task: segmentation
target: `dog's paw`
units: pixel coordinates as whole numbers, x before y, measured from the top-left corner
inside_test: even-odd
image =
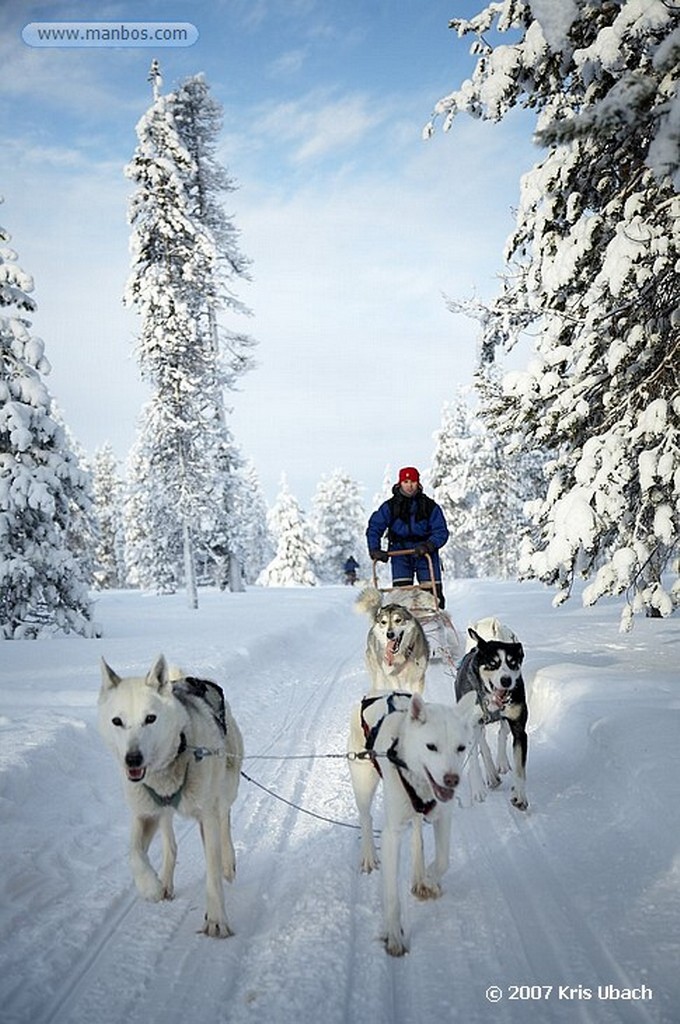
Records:
[[[526,796],[522,794],[513,793],[511,797],[511,804],[517,809],[523,811],[527,810],[529,805]]]
[[[201,933],[214,938],[226,938],[234,935],[225,918],[211,919],[206,914],[203,929],[201,929]]]
[[[436,882],[424,880],[414,883],[411,889],[412,894],[418,899],[423,900],[438,899],[442,894],[442,890],[440,885]]]
[[[388,934],[384,939],[384,943],[386,951],[390,956],[397,957],[401,957],[408,953],[408,946],[406,945],[404,936],[402,931],[396,934]]]
[[[159,878],[154,876],[149,878],[138,879],[136,883],[138,891],[141,897],[147,901],[152,902],[159,902],[173,898],[174,894],[172,886],[164,885]]]
[[[158,898],[161,900],[166,900],[170,901],[173,900],[175,895],[174,890],[174,878],[170,875],[165,875],[162,871],[159,877],[161,889],[161,894]]]
[[[374,855],[362,857],[360,864],[360,871],[363,873],[369,874],[373,871],[378,869],[379,865],[379,859]]]

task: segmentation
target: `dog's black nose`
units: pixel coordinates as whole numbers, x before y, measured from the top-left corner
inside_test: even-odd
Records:
[[[510,689],[513,684],[512,677],[502,677],[500,681],[500,687],[504,689]]]
[[[135,751],[130,751],[126,754],[125,759],[126,766],[130,768],[140,768],[143,764],[143,754],[137,750]]]
[[[391,640],[392,639],[394,639],[395,635],[395,634],[393,630],[388,630],[386,634],[387,638]]]
[[[457,787],[460,781],[458,773],[445,773],[443,780],[445,787],[449,789],[453,789]]]

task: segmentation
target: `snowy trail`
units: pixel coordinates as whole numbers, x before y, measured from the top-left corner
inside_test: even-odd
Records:
[[[59,649],[77,657],[41,697],[41,744],[29,687],[19,691],[5,721],[25,729],[30,740],[2,779],[2,807],[18,838],[4,870],[2,925],[8,940],[0,944],[0,1001],[3,1024],[157,1024],[202,1019],[228,1024],[291,1024],[322,1019],[329,1024],[419,1024],[429,1018],[444,1024],[513,1024],[526,1021],[589,1024],[672,1024],[680,990],[677,983],[678,811],[662,784],[680,771],[676,740],[680,697],[674,679],[679,635],[665,623],[653,624],[627,644],[622,661],[611,631],[584,651],[581,615],[565,616],[549,637],[539,601],[520,611],[512,584],[490,592],[491,586],[459,584],[452,603],[469,608],[469,619],[490,610],[506,615],[526,638],[532,679],[528,815],[509,807],[509,781],[473,807],[464,781],[454,815],[452,859],[441,900],[421,904],[408,894],[406,854],[402,884],[411,951],[399,961],[386,956],[380,940],[380,876],[359,874],[359,831],[333,823],[357,821],[345,759],[324,756],[344,753],[349,709],[367,686],[362,657],[366,625],[350,608],[353,595],[339,588],[315,595],[249,594],[240,599],[244,620],[223,640],[224,623],[217,613],[196,636],[178,636],[173,618],[153,636],[112,637],[113,653],[144,665],[161,645],[192,666],[203,663],[223,683],[246,740],[246,773],[290,804],[243,779],[233,817],[238,864],[236,881],[226,889],[228,915],[236,935],[216,942],[197,934],[204,904],[204,864],[197,827],[178,818],[179,857],[174,902],[148,905],[137,898],[126,863],[128,820],[112,762],[95,731],[94,645],[70,643]],[[655,989],[654,1001],[621,1002],[586,997],[601,984],[631,989],[646,982]],[[450,701],[451,679],[439,664],[428,673],[428,699]],[[662,638],[669,650],[655,668],[656,689],[645,683],[650,651]],[[643,755],[632,760],[627,708],[636,704],[634,730]],[[493,984],[503,989],[503,1000],[491,1004],[484,993]],[[72,683],[89,672],[89,692]],[[559,985],[574,990],[574,998],[558,997]],[[43,671],[36,666],[24,670],[33,681]],[[27,862],[23,849],[33,848],[38,861]],[[522,998],[512,999],[512,986],[524,986]],[[260,622],[253,615],[261,607],[271,610]],[[627,701],[609,700],[617,686]],[[334,821],[308,816],[291,803]],[[536,995],[552,985],[549,999]]]

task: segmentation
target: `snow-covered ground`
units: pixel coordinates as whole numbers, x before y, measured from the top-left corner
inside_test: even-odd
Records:
[[[102,595],[97,610],[105,638],[2,643],[0,679],[0,1019],[6,1024],[173,1024],[185,1020],[234,1024],[364,1024],[549,1021],[671,1024],[680,1018],[680,621],[638,620],[631,635],[618,634],[618,606],[551,608],[550,593],[534,585],[463,581],[448,586],[449,607],[458,625],[488,614],[500,614],[526,643],[530,707],[529,814],[508,805],[509,782],[473,807],[465,783],[454,815],[453,858],[441,900],[422,904],[405,895],[412,952],[400,960],[389,959],[380,943],[380,877],[358,873],[359,844],[356,829],[307,815],[243,778],[234,817],[239,872],[226,897],[235,937],[220,942],[197,934],[203,911],[203,860],[196,826],[180,819],[176,900],[170,903],[144,904],[134,892],[127,862],[128,817],[116,768],[95,729],[100,654],[122,673],[144,672],[160,650],[187,670],[222,683],[246,738],[248,775],[295,805],[352,826],[356,820],[346,763],[342,758],[295,759],[297,755],[343,753],[349,706],[368,687],[362,660],[366,623],[350,609],[356,592],[346,588],[252,589],[243,594],[202,593],[199,611],[187,610],[183,594],[168,599],[121,592]],[[451,680],[440,664],[429,670],[429,699],[451,700]]]

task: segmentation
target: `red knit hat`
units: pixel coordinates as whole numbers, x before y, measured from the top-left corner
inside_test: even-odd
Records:
[[[405,481],[413,481],[419,483],[420,479],[419,473],[417,469],[413,467],[405,467],[399,470],[399,477],[398,479],[399,485]]]

